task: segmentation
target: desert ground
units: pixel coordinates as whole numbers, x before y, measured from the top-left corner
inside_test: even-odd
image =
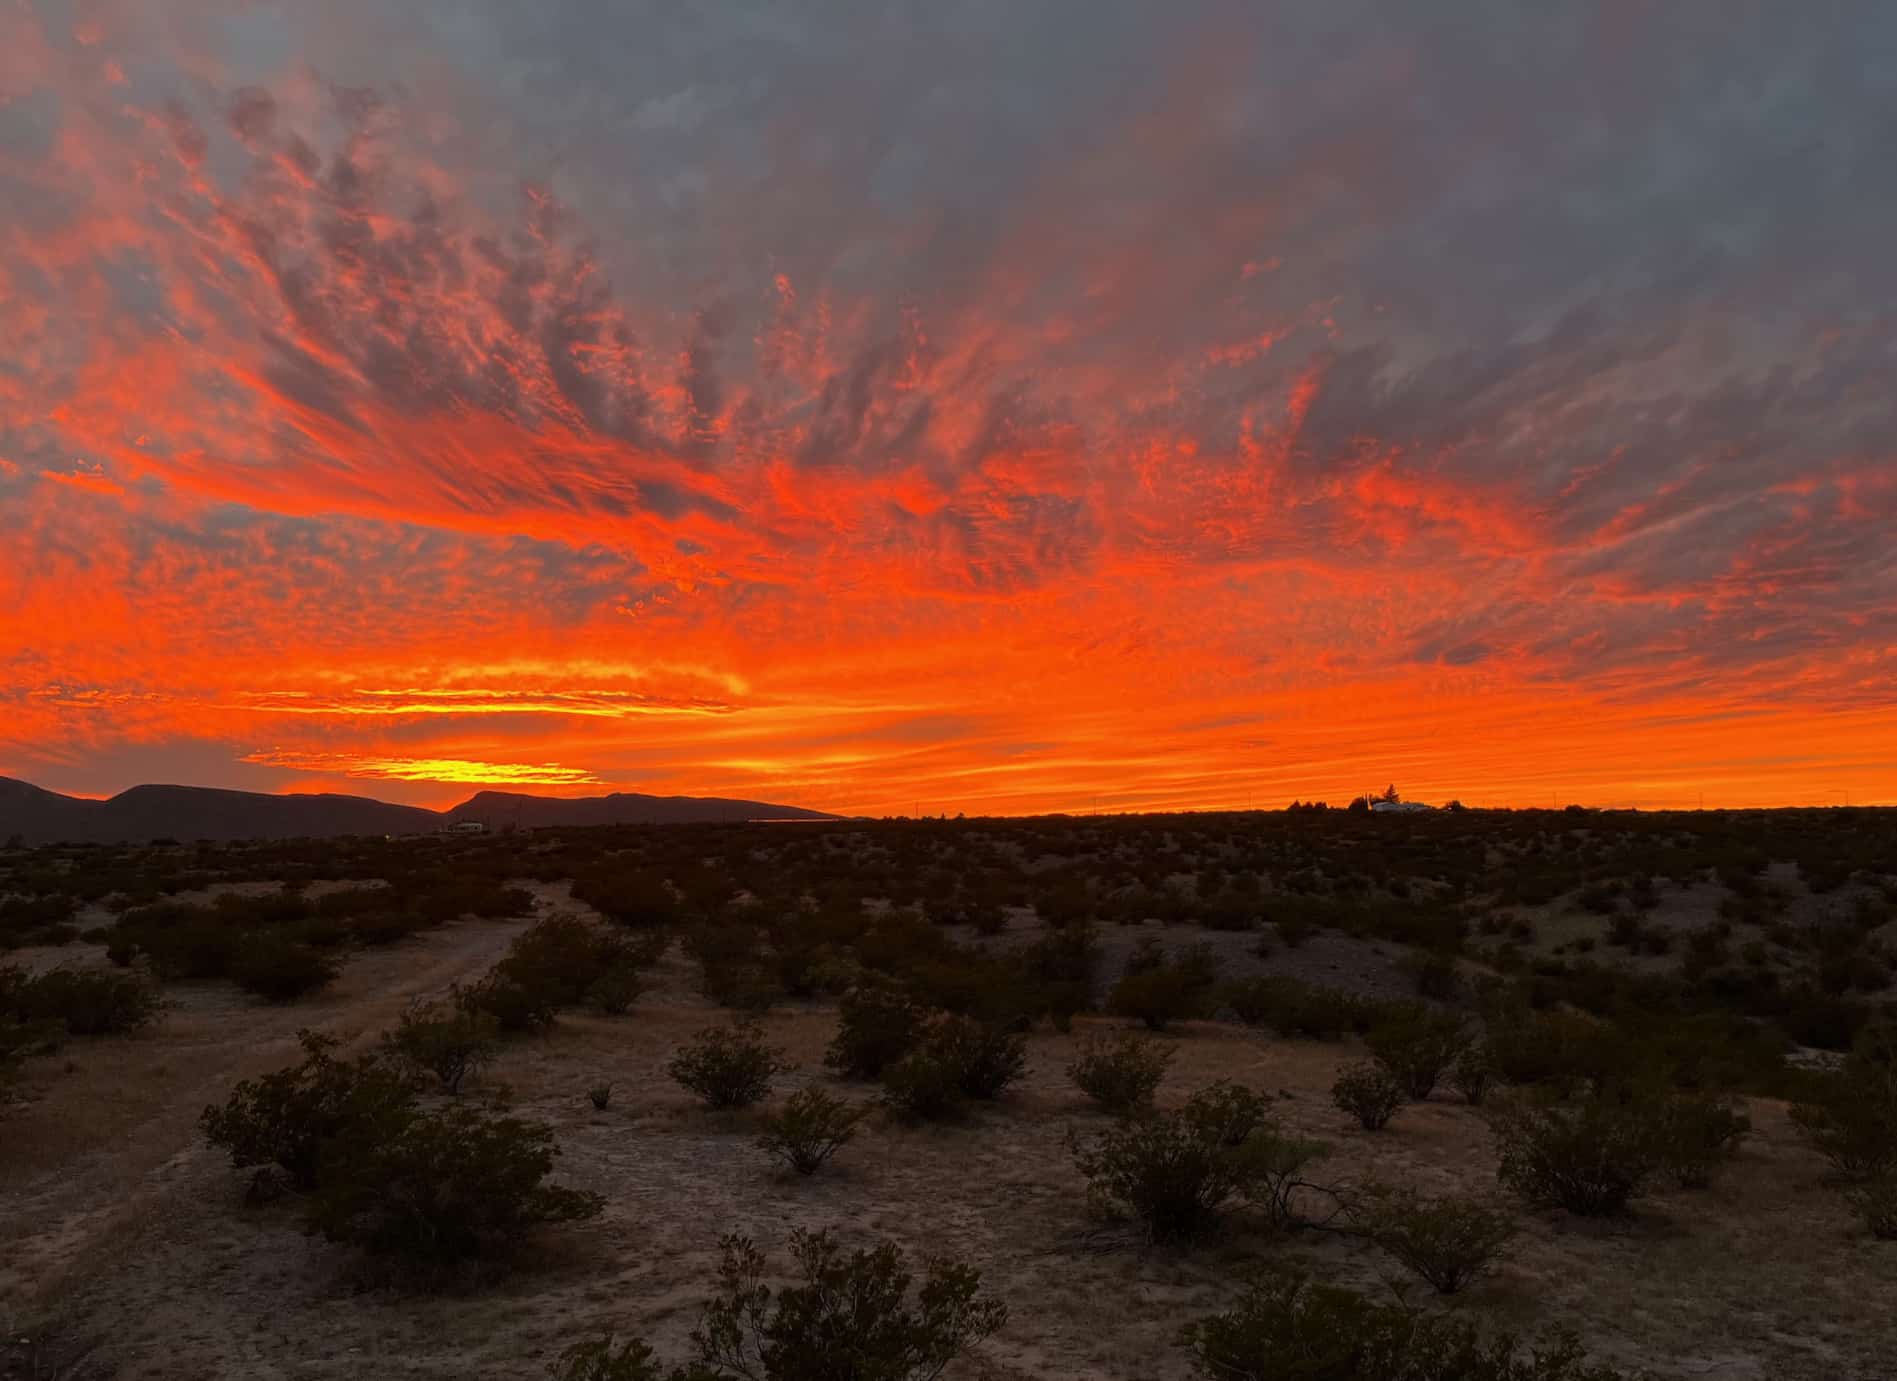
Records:
[[[675,941],[646,975],[648,988],[621,1017],[566,1010],[545,1033],[509,1039],[493,1064],[461,1094],[551,1125],[561,1148],[554,1179],[604,1196],[602,1216],[544,1232],[510,1273],[476,1288],[430,1291],[364,1285],[346,1250],[302,1231],[293,1201],[247,1204],[245,1176],[199,1134],[197,1116],[242,1080],[295,1062],[299,1028],[319,1029],[365,1051],[410,1003],[479,979],[535,917],[566,913],[608,924],[561,881],[529,881],[529,916],[457,920],[348,957],[334,983],[297,1003],[269,1004],[221,982],[166,982],[163,1019],[130,1035],[77,1041],[27,1067],[20,1097],[0,1122],[0,1376],[77,1378],[540,1377],[572,1342],[609,1333],[645,1337],[662,1357],[683,1358],[716,1267],[720,1234],[746,1233],[775,1261],[791,1229],[832,1227],[850,1244],[892,1240],[915,1260],[941,1252],[973,1265],[1012,1312],[1004,1328],[951,1365],[949,1378],[1184,1378],[1192,1373],[1177,1336],[1184,1322],[1228,1306],[1249,1274],[1271,1264],[1528,1334],[1571,1329],[1597,1359],[1664,1377],[1752,1381],[1872,1381],[1897,1375],[1897,1246],[1864,1233],[1778,1098],[1745,1097],[1753,1131],[1708,1189],[1655,1191],[1624,1216],[1597,1221],[1523,1206],[1519,1234],[1496,1273],[1443,1303],[1359,1235],[1320,1228],[1276,1235],[1237,1211],[1214,1238],[1186,1246],[1149,1244],[1135,1225],[1101,1218],[1067,1144],[1108,1124],[1064,1072],[1082,1037],[1131,1025],[1123,1018],[1083,1013],[1066,1033],[1040,1021],[1027,1035],[1027,1074],[999,1100],[950,1123],[910,1125],[880,1111],[822,1173],[807,1179],[783,1171],[755,1148],[758,1111],[709,1112],[665,1073],[676,1047],[729,1015],[703,994],[698,963]],[[1503,1197],[1484,1115],[1444,1088],[1369,1133],[1331,1104],[1332,1079],[1363,1052],[1358,1040],[1287,1039],[1226,1018],[1176,1022],[1162,1036],[1177,1048],[1157,1101],[1170,1108],[1217,1079],[1265,1092],[1280,1123],[1331,1146],[1311,1177],[1342,1186],[1369,1179]],[[1405,992],[1402,944],[1329,932],[1261,954],[1252,934],[1208,931],[1230,975],[1284,973],[1379,994]],[[781,998],[760,1017],[765,1035],[797,1068],[776,1078],[775,1098],[813,1083],[867,1101],[876,1087],[838,1079],[822,1063],[838,1019],[834,1000]],[[1101,968],[1110,981],[1141,937],[1182,945],[1197,934],[1157,923],[1107,927]],[[4,959],[29,970],[107,963],[96,946],[23,946]],[[1706,896],[1687,888],[1649,922],[1690,928],[1714,913]],[[1537,928],[1549,946],[1597,918],[1547,902]],[[1031,907],[1014,909],[991,946],[1028,944],[1041,928]],[[586,1090],[609,1081],[611,1104],[596,1110]]]

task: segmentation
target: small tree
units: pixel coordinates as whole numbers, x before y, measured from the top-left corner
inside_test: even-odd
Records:
[[[726,1027],[704,1030],[691,1042],[678,1049],[668,1067],[671,1077],[714,1109],[747,1107],[768,1096],[772,1078],[795,1067],[781,1062],[782,1051],[767,1046],[755,1021],[738,1021]]]
[[[757,1143],[760,1148],[802,1175],[813,1175],[835,1152],[854,1138],[859,1123],[868,1115],[868,1108],[854,1106],[815,1087],[801,1090],[787,1099],[781,1111],[763,1119],[764,1130]]]
[[[1075,1084],[1109,1112],[1124,1114],[1149,1105],[1176,1051],[1175,1047],[1127,1032],[1109,1040],[1090,1036],[1081,1041],[1077,1055],[1066,1071]]]
[[[949,1261],[931,1261],[911,1303],[912,1274],[894,1245],[845,1253],[828,1232],[792,1231],[790,1245],[803,1282],[774,1291],[764,1283],[765,1261],[748,1237],[724,1237],[719,1291],[691,1336],[709,1378],[744,1378],[748,1381],[932,1381],[965,1349],[1000,1330],[1009,1315],[1005,1303],[980,1295],[980,1272]]]
[[[394,1032],[384,1035],[385,1049],[416,1071],[434,1075],[447,1093],[457,1094],[466,1079],[476,1074],[490,1062],[499,1048],[499,1023],[490,1012],[442,1004],[414,1004],[404,1011]]]
[[[1374,1131],[1383,1128],[1405,1100],[1405,1088],[1385,1066],[1368,1062],[1359,1062],[1348,1067],[1339,1074],[1332,1087],[1333,1102],[1341,1110],[1355,1117],[1365,1130]]]

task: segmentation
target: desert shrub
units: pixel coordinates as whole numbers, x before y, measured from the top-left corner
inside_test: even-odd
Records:
[[[1242,1145],[1253,1132],[1267,1121],[1268,1097],[1231,1081],[1219,1081],[1192,1095],[1185,1107],[1185,1113],[1197,1126],[1201,1134],[1216,1144],[1230,1148]]]
[[[610,1082],[602,1082],[588,1087],[588,1097],[595,1110],[605,1111],[610,1104],[614,1084]]]
[[[1792,1107],[1791,1118],[1805,1138],[1831,1165],[1838,1174],[1850,1180],[1870,1180],[1897,1171],[1897,1068],[1859,1053],[1818,1083],[1813,1097]]]
[[[1249,1205],[1263,1214],[1270,1229],[1280,1232],[1317,1222],[1301,1210],[1300,1202],[1313,1195],[1335,1202],[1338,1194],[1331,1188],[1304,1179],[1305,1169],[1328,1154],[1328,1144],[1288,1133],[1268,1121],[1253,1131],[1243,1144],[1232,1151],[1242,1193]]]
[[[1367,1034],[1366,1043],[1374,1058],[1396,1079],[1411,1100],[1426,1100],[1446,1070],[1451,1067],[1470,1042],[1459,1013],[1432,1009],[1417,1002],[1388,1009]]]
[[[723,1238],[718,1296],[708,1303],[692,1339],[699,1356],[698,1365],[683,1381],[743,1378],[747,1381],[929,1381],[964,1350],[999,1330],[1008,1317],[1006,1304],[980,1294],[980,1271],[948,1260],[931,1261],[912,1299],[913,1277],[897,1248],[887,1244],[846,1254],[828,1232],[792,1231],[790,1247],[802,1280],[774,1291],[764,1283],[765,1260],[747,1237]]]
[[[223,1107],[205,1107],[199,1122],[209,1142],[229,1152],[235,1168],[277,1167],[296,1189],[313,1190],[327,1149],[355,1125],[398,1121],[411,1111],[416,1094],[411,1079],[376,1053],[341,1062],[333,1054],[339,1043],[335,1038],[304,1030],[297,1034],[305,1055],[302,1064],[237,1084]]]
[[[533,1226],[595,1217],[604,1205],[599,1195],[545,1184],[558,1152],[549,1126],[509,1117],[496,1117],[470,1106],[457,1105],[436,1113],[411,1115],[391,1125],[362,1120],[348,1124],[326,1150],[309,1208],[309,1224],[332,1240],[349,1243],[426,1271],[506,1256]]]
[[[878,1079],[886,1068],[907,1054],[921,1036],[927,1013],[902,993],[889,988],[864,986],[846,993],[839,1006],[839,1027],[826,1055],[824,1064],[849,1078]]]
[[[1443,1294],[1453,1294],[1495,1266],[1517,1229],[1512,1216],[1500,1208],[1477,1199],[1453,1195],[1430,1197],[1413,1190],[1376,1187],[1366,1192],[1352,1216],[1360,1218],[1364,1231],[1380,1248]]]
[[[720,1109],[747,1107],[767,1097],[773,1077],[794,1067],[781,1062],[782,1051],[767,1046],[756,1022],[740,1021],[725,1027],[708,1029],[677,1050],[667,1067],[669,1075],[681,1086],[698,1095],[709,1108]]]
[[[883,1070],[883,1102],[899,1116],[909,1121],[931,1121],[947,1119],[960,1114],[966,1102],[961,1080],[962,1069],[951,1052],[924,1043]]]
[[[1590,1363],[1571,1336],[1558,1334],[1537,1347],[1525,1349],[1511,1334],[1485,1339],[1473,1322],[1375,1303],[1359,1293],[1339,1287],[1311,1285],[1301,1276],[1286,1273],[1257,1281],[1237,1308],[1189,1324],[1183,1338],[1198,1374],[1212,1381],[1447,1381],[1636,1381],[1607,1365]]]
[[[1341,1110],[1356,1118],[1365,1130],[1375,1131],[1383,1128],[1405,1100],[1406,1094],[1402,1085],[1392,1073],[1382,1065],[1369,1062],[1358,1062],[1342,1070],[1332,1086],[1333,1103]]]
[[[804,1176],[819,1169],[835,1152],[854,1138],[858,1124],[868,1115],[868,1109],[848,1103],[818,1088],[806,1088],[788,1098],[779,1112],[763,1118],[763,1131],[758,1140],[758,1147]]]
[[[120,972],[59,967],[32,978],[19,969],[0,970],[0,1019],[25,1028],[48,1023],[73,1036],[129,1032],[155,1020],[163,1005],[151,985],[136,975]]]
[[[1284,1037],[1302,1036],[1329,1041],[1351,1031],[1366,1029],[1375,1008],[1353,995],[1286,976],[1262,976],[1227,983],[1221,993],[1223,1003],[1233,1008],[1247,1025],[1266,1025]]]
[[[610,1336],[576,1344],[566,1349],[548,1370],[554,1381],[667,1381],[667,1374],[656,1360],[651,1348],[641,1340],[632,1339],[622,1342]],[[690,1381],[689,1374],[675,1370],[671,1375],[679,1381]]]
[[[1606,1097],[1590,1097],[1570,1105],[1511,1098],[1489,1113],[1489,1123],[1498,1151],[1498,1181],[1532,1204],[1558,1206],[1580,1216],[1601,1216],[1622,1212],[1660,1165],[1656,1117],[1651,1105],[1641,1100],[1624,1101]]]
[[[1080,1089],[1109,1112],[1126,1113],[1149,1105],[1176,1052],[1173,1046],[1127,1032],[1111,1038],[1085,1037],[1066,1073]]]
[[[1707,1093],[1682,1093],[1664,1097],[1658,1105],[1655,1130],[1659,1168],[1681,1188],[1699,1188],[1710,1184],[1716,1168],[1736,1151],[1738,1143],[1750,1130],[1750,1121],[1729,1098]]]
[[[451,1000],[463,1011],[485,1014],[494,1020],[502,1032],[523,1033],[542,1030],[554,1021],[558,1009],[557,998],[549,992],[529,986],[498,966],[476,982],[468,986],[456,985],[451,989]]]
[[[614,1016],[626,1013],[644,990],[644,984],[636,968],[626,964],[617,964],[599,973],[588,986],[586,994],[587,1002],[604,1015]]]
[[[400,1017],[396,1030],[383,1036],[388,1052],[419,1072],[432,1074],[449,1094],[458,1093],[463,1082],[488,1064],[498,1050],[499,1024],[492,1013],[445,1003],[411,1005]]]
[[[1472,1042],[1458,1056],[1448,1072],[1448,1081],[1470,1106],[1482,1106],[1494,1077],[1493,1065],[1486,1043]]]
[[[631,964],[637,952],[630,937],[612,934],[574,915],[558,914],[542,918],[513,939],[507,954],[493,970],[497,978],[532,993],[552,1008],[582,1005],[600,975],[620,964]]]
[[[266,930],[248,935],[238,944],[228,963],[229,976],[243,989],[272,1002],[287,1004],[332,982],[339,970],[335,961],[308,944],[282,931]]]
[[[1238,1158],[1183,1112],[1154,1115],[1120,1123],[1086,1145],[1076,1140],[1072,1147],[1077,1166],[1089,1182],[1089,1196],[1096,1209],[1110,1216],[1128,1216],[1139,1221],[1153,1240],[1177,1240],[1198,1237],[1215,1222],[1222,1207],[1240,1192],[1242,1177]]]
[[[959,1091],[968,1098],[983,1101],[995,1100],[1006,1088],[1020,1078],[1025,1069],[1025,1036],[964,1016],[946,1016],[929,1025],[919,1049],[942,1060],[955,1071]]]
[[[1127,971],[1108,996],[1106,1010],[1113,1014],[1139,1019],[1151,1030],[1162,1030],[1175,1021],[1204,1016],[1211,1011],[1217,984],[1217,960],[1208,947],[1196,946],[1171,962],[1156,957],[1156,949],[1136,949],[1128,962]]]
[[[1564,1096],[1583,1086],[1600,1084],[1628,1077],[1639,1058],[1622,1032],[1610,1024],[1576,1012],[1513,1010],[1492,1013],[1488,1019],[1486,1045],[1494,1071],[1510,1085],[1544,1085]]]
[[[1875,1238],[1885,1241],[1897,1240],[1897,1173],[1886,1171],[1848,1189],[1845,1197]]]

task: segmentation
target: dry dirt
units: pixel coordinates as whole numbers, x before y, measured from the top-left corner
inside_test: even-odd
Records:
[[[511,1044],[488,1078],[511,1087],[515,1111],[551,1122],[564,1149],[558,1178],[608,1196],[603,1218],[549,1234],[531,1268],[476,1294],[422,1298],[352,1288],[343,1253],[299,1231],[292,1206],[243,1207],[244,1178],[195,1136],[195,1115],[237,1080],[293,1061],[297,1027],[314,1026],[366,1043],[410,1000],[485,971],[523,923],[460,923],[354,960],[329,993],[291,1008],[264,1007],[221,985],[173,988],[178,1007],[139,1037],[80,1044],[37,1074],[38,1098],[0,1122],[0,1319],[10,1333],[12,1375],[31,1376],[28,1337],[45,1338],[40,1375],[139,1378],[534,1378],[570,1342],[616,1329],[679,1357],[713,1274],[720,1232],[749,1233],[778,1261],[790,1228],[833,1226],[852,1242],[891,1237],[913,1255],[945,1251],[976,1264],[1014,1312],[1005,1330],[949,1371],[950,1378],[1183,1378],[1179,1325],[1233,1300],[1246,1273],[1267,1262],[1300,1263],[1322,1277],[1381,1291],[1398,1278],[1377,1251],[1335,1233],[1270,1239],[1238,1223],[1222,1240],[1187,1252],[1143,1250],[1132,1233],[1094,1221],[1063,1138],[1104,1125],[1063,1075],[1078,1034],[1034,1033],[1028,1078],[1002,1103],[950,1128],[904,1128],[879,1117],[816,1178],[779,1174],[752,1145],[752,1117],[704,1112],[662,1072],[674,1046],[722,1016],[692,991],[690,967],[674,952],[657,971],[658,986],[623,1019],[565,1016],[549,1036]],[[1734,1381],[1880,1381],[1897,1375],[1897,1247],[1868,1240],[1776,1104],[1754,1103],[1755,1133],[1713,1190],[1655,1196],[1630,1220],[1602,1227],[1535,1212],[1504,1269],[1452,1306],[1513,1329],[1573,1328],[1598,1355],[1672,1376]],[[1277,1095],[1281,1119],[1334,1145],[1316,1177],[1492,1191],[1493,1159],[1479,1115],[1453,1100],[1408,1107],[1383,1133],[1364,1134],[1329,1105],[1328,1084],[1353,1047],[1271,1039],[1210,1022],[1183,1028],[1162,1100],[1174,1104],[1208,1081],[1229,1077]],[[831,1079],[820,1064],[835,1013],[814,1005],[772,1012],[765,1029],[802,1066],[777,1091]],[[584,1090],[609,1079],[616,1089],[608,1111],[594,1111]]]

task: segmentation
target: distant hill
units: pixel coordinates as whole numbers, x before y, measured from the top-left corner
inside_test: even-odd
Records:
[[[482,791],[447,813],[449,821],[477,821],[491,828],[516,827],[523,828],[570,827],[619,824],[728,822],[754,820],[820,820],[840,818],[823,812],[747,800],[619,793],[586,798],[553,798],[498,791]]]
[[[545,798],[505,792],[482,792],[446,813],[347,795],[282,795],[168,785],[138,785],[104,802],[72,797],[0,776],[0,844],[17,836],[26,844],[144,842],[160,838],[194,841],[428,833],[458,822],[477,821],[493,828],[727,821],[767,819],[800,820],[837,818],[822,813],[764,803],[721,799],[620,794],[580,799]]]

